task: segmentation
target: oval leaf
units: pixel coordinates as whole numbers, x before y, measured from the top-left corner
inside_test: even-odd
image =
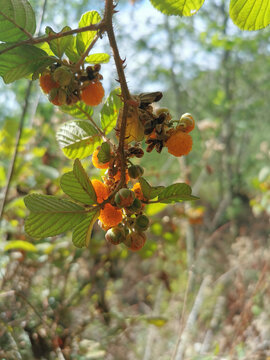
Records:
[[[122,106],[122,102],[119,95],[121,94],[120,88],[115,88],[117,89],[112,90],[108,97],[107,98],[103,106],[100,114],[101,122],[101,126],[105,134],[107,134],[111,131],[113,130],[116,125],[117,120],[119,111],[120,110]]]
[[[167,187],[160,193],[158,197],[158,201],[162,203],[170,203],[180,201],[196,200],[198,197],[191,195],[192,190],[190,186],[184,183],[177,183]]]
[[[153,6],[157,9],[163,13],[167,15],[168,15],[191,16],[197,13],[199,9],[200,9],[204,2],[204,0],[150,0]]]
[[[77,40],[76,44],[78,52],[80,55],[84,53],[87,49],[93,40],[97,32],[98,31],[84,31],[86,32],[79,33],[77,34],[76,39]],[[80,20],[79,24],[79,28],[80,28],[101,22],[101,17],[97,11],[90,11],[84,14],[83,14]]]
[[[77,51],[76,42],[76,37],[73,36],[68,45],[66,49],[65,48],[65,53],[70,61],[74,63],[76,63],[80,58],[80,56]]]
[[[33,73],[37,71],[38,69],[46,67],[55,62],[55,58],[48,56],[46,52],[39,48],[34,46],[28,45],[23,45],[6,52],[6,53],[0,55],[0,74],[3,78],[5,83],[7,84],[24,77],[28,76]],[[0,51],[5,49],[9,46],[6,44],[0,44]]]
[[[142,177],[139,178],[139,183],[140,183],[143,194],[144,197],[148,199],[152,199],[156,197],[163,191],[164,187],[165,186],[159,186],[153,187]]]
[[[94,224],[98,218],[100,212],[101,211],[97,210],[96,211],[90,212],[84,220],[78,225],[74,228],[72,236],[72,241],[75,246],[79,248],[85,247],[86,246],[87,248],[90,242],[92,230]]]
[[[62,126],[61,126],[56,135],[56,137],[61,147],[63,152],[68,158],[73,159],[77,158],[82,159],[92,154],[97,146],[98,146],[103,142],[97,130],[91,125],[89,121],[81,120],[72,120],[74,121],[67,122]]]
[[[94,64],[108,63],[110,59],[110,55],[105,53],[95,53],[97,54],[92,54],[87,57],[86,58],[85,60],[87,63]]]
[[[49,42],[49,46],[51,50],[57,57],[61,58],[63,55],[66,49],[69,45],[73,38],[72,35],[70,35],[68,36],[60,37],[56,39]],[[47,27],[46,30],[46,34],[49,35],[55,35],[56,33],[49,27]],[[71,30],[72,29],[68,26],[65,26],[60,32],[59,34],[66,32]]]
[[[91,205],[96,203],[96,194],[92,184],[89,178],[79,160],[80,159],[76,159],[73,167],[73,171],[65,174],[61,177],[60,184],[61,187],[64,192],[73,199],[80,202],[84,204]]]
[[[60,199],[54,196],[37,194],[30,194],[25,197],[24,200],[26,206],[31,212],[27,218],[25,224],[25,230],[27,234],[33,237],[38,238],[57,235],[73,228],[85,218],[86,214],[84,208],[70,201],[64,199]]]
[[[30,38],[30,34],[34,34],[36,27],[35,15],[33,10],[30,4],[27,0],[0,0],[0,41],[7,42],[14,42]]]
[[[249,31],[262,29],[269,25],[270,21],[270,11],[269,0],[231,0],[230,5],[230,15],[233,21],[240,29],[245,30],[249,30]]]
[[[102,163],[107,163],[111,158],[111,150],[110,146],[107,142],[103,142],[101,146],[97,156],[99,161]]]

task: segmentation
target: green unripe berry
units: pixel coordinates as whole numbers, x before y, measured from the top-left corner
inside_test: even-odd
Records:
[[[130,178],[135,179],[136,179],[142,176],[144,172],[144,169],[139,165],[133,165],[128,168],[128,173],[130,177]]]
[[[129,249],[133,251],[137,251],[141,249],[144,245],[146,241],[146,237],[144,233],[142,232],[131,232],[126,238],[124,242],[124,243]]]
[[[118,245],[119,244],[125,240],[125,233],[123,228],[119,227],[113,227],[107,231],[105,235],[105,238],[106,240],[114,245]]]
[[[123,188],[119,190],[115,196],[115,202],[118,207],[123,208],[127,208],[133,204],[135,198],[135,194],[133,191],[126,188]]]
[[[137,198],[135,198],[135,199],[131,206],[127,209],[131,212],[136,212],[140,210],[141,210],[142,206],[142,202]]]
[[[149,220],[147,216],[143,215],[140,215],[136,218],[135,223],[135,228],[140,231],[146,231],[149,226]]]
[[[60,66],[62,67],[59,67],[54,71],[53,76],[54,80],[60,84],[60,86],[65,86],[69,85],[73,77],[73,75],[71,71],[66,67],[64,66]]]

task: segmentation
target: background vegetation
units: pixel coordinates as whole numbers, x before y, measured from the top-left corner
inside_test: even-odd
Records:
[[[26,210],[22,197],[32,191],[63,196],[59,184],[59,175],[72,169],[72,163],[64,157],[55,139],[55,131],[67,117],[49,103],[35,82],[29,87],[27,80],[20,80],[8,86],[1,82],[0,104],[0,187],[5,187],[27,94],[30,95],[14,171],[1,223],[0,252],[0,359],[124,359],[175,359],[266,359],[270,356],[269,287],[270,270],[269,229],[270,200],[269,95],[270,86],[269,75],[269,29],[248,33],[239,31],[228,17],[228,1],[217,0],[204,5],[198,15],[192,18],[166,17],[151,7],[148,1],[120,1],[115,19],[115,25],[121,56],[128,58],[126,71],[131,92],[162,91],[164,95],[161,105],[168,108],[177,119],[184,112],[191,112],[198,124],[193,132],[193,150],[185,159],[168,157],[166,148],[161,155],[153,152],[142,159],[146,174],[153,185],[168,185],[174,181],[187,181],[200,200],[186,204],[149,206],[147,210],[152,220],[146,245],[137,255],[120,246],[116,247],[105,243],[103,231],[96,226],[89,250],[75,248],[71,242],[71,234],[35,241],[25,235],[23,227]],[[43,23],[59,29],[78,20],[84,11],[102,9],[102,1],[73,0],[66,4],[47,0]],[[116,70],[112,62],[101,67],[107,94],[115,86]],[[100,175],[87,158],[82,164],[93,177]],[[31,5],[40,13],[44,3],[38,0],[32,0]],[[105,36],[99,49],[110,52]]]

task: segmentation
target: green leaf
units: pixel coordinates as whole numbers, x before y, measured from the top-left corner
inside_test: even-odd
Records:
[[[98,218],[100,212],[98,209],[87,214],[87,217],[79,224],[75,227],[72,236],[72,241],[75,246],[79,248],[81,248],[85,246],[88,247],[90,242],[92,230],[94,224]]]
[[[56,39],[49,42],[49,46],[52,51],[57,57],[61,58],[63,55],[66,49],[72,41],[73,37],[72,35],[68,35],[70,36],[61,37]],[[48,27],[46,29],[46,34],[49,35],[54,35],[58,33],[54,32],[52,28]],[[72,29],[68,26],[65,26],[60,32],[59,34],[66,32],[71,30]]]
[[[112,90],[108,97],[107,98],[101,110],[100,116],[101,118],[101,126],[105,134],[107,134],[115,128],[118,116],[119,111],[122,106],[122,102],[119,95],[121,94],[120,88],[115,88],[117,89]]]
[[[24,78],[37,71],[38,69],[46,67],[55,62],[55,58],[49,57],[45,51],[34,46],[28,45],[23,45],[8,51],[5,53],[0,55],[0,76],[2,76],[6,84],[10,83],[21,78]],[[0,44],[0,51],[8,47],[8,44]]]
[[[102,163],[108,163],[106,162],[110,161],[111,155],[111,150],[110,146],[107,142],[103,142],[101,146],[97,156],[99,161]]]
[[[78,33],[76,37],[77,41],[76,44],[78,52],[80,55],[84,53],[87,49],[93,40],[97,32],[98,31],[84,31],[86,32]],[[79,28],[80,28],[101,22],[101,17],[97,11],[90,11],[84,14],[83,14],[80,20],[79,24]]]
[[[235,24],[242,30],[249,30],[249,31],[262,29],[269,25],[270,21],[270,11],[269,0],[230,0],[230,16]]]
[[[29,34],[34,34],[36,27],[35,15],[33,10],[30,4],[27,0],[0,0],[0,41],[7,42],[15,42],[26,39],[30,38]]]
[[[139,183],[140,183],[143,194],[144,197],[148,199],[152,199],[156,197],[163,191],[164,187],[165,186],[159,186],[153,187],[142,177],[139,178]]]
[[[69,43],[66,49],[65,48],[65,53],[70,61],[74,63],[76,63],[80,58],[80,56],[77,51],[76,42],[76,37],[72,36],[72,38]]]
[[[198,199],[198,197],[191,195],[192,190],[190,186],[184,183],[177,183],[171,185],[167,187],[160,193],[158,197],[158,201],[162,203],[171,203],[179,201],[183,201],[194,200]]]
[[[63,152],[68,158],[73,159],[77,158],[82,159],[92,154],[97,146],[98,146],[103,142],[97,130],[91,125],[89,121],[83,120],[74,120],[69,122],[64,123],[57,132],[56,137],[61,147]]]
[[[204,0],[150,0],[153,6],[164,14],[167,15],[191,16],[192,16],[197,13],[199,9],[200,9],[204,2]]]
[[[92,184],[87,174],[81,164],[79,160],[80,159],[76,159],[73,166],[73,171],[65,174],[61,177],[60,184],[61,187],[64,192],[73,199],[80,202],[84,204],[91,205],[96,203],[96,194]]]
[[[97,54],[92,54],[87,57],[86,58],[85,60],[87,63],[94,64],[108,63],[110,59],[110,55],[106,53],[95,53]]]
[[[26,207],[30,210],[30,214],[27,218],[25,224],[25,230],[27,234],[33,237],[38,238],[53,236],[60,234],[75,227],[78,224],[85,218],[86,214],[85,209],[81,206],[70,201],[58,198],[54,196],[37,194],[30,194],[25,197],[24,200]]]
[[[61,106],[60,108],[63,112],[68,114],[74,117],[75,118],[83,120],[90,120],[93,113],[93,108],[87,105],[84,102],[80,101],[82,102],[77,102],[77,103],[73,105],[69,105]]]
[[[27,241],[21,240],[12,240],[14,241],[10,241],[4,246],[4,250],[6,251],[15,249],[22,250],[29,252],[36,252],[38,251],[37,247],[33,244]]]

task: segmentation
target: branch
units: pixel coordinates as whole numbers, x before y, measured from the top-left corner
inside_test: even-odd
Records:
[[[114,33],[112,21],[113,14],[115,13],[115,7],[112,0],[106,0],[105,7],[104,22],[106,27],[106,31],[108,35],[109,42],[112,49],[115,63],[117,70],[120,85],[121,89],[121,93],[124,103],[122,117],[119,139],[119,143],[118,150],[120,158],[121,172],[121,178],[119,184],[120,188],[125,182],[126,160],[124,148],[125,146],[125,137],[127,120],[128,110],[129,105],[127,101],[131,99],[124,71],[123,62],[120,56]]]
[[[52,34],[47,36],[42,36],[35,38],[28,39],[12,45],[0,51],[0,55],[8,51],[23,45],[35,45],[39,43],[45,42],[49,42],[56,39],[75,34],[88,31],[95,31],[100,30],[104,28],[104,24],[102,20],[101,22],[97,24],[93,24],[80,28],[78,28],[64,32],[61,32],[56,34]]]

